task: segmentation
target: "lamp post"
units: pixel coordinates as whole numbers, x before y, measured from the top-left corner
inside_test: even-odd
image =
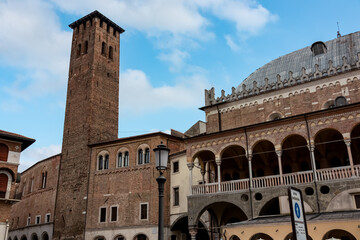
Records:
[[[159,209],[158,230],[158,240],[164,240],[164,185],[166,181],[166,179],[163,175],[163,170],[164,172],[167,168],[168,158],[170,150],[161,141],[161,144],[157,146],[158,147],[154,149],[155,155],[156,168],[159,172],[160,174],[158,178],[156,179],[158,183],[159,197]]]

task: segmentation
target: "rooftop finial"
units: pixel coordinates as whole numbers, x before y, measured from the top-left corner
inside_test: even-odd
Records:
[[[341,36],[340,31],[339,22],[337,22],[338,31],[337,32],[337,38],[340,38]]]

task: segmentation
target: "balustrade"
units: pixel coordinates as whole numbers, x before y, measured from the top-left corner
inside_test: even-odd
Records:
[[[282,182],[280,175],[268,176],[253,178],[252,181],[253,187],[254,189],[281,186],[288,186],[292,185],[312,183],[314,180],[313,171],[305,171],[303,172],[298,172],[286,174],[282,174]],[[249,179],[242,179],[238,180],[223,182],[220,183],[220,191],[219,188],[219,184],[217,182],[197,185],[192,187],[192,195],[198,195],[214,193],[221,192],[231,192],[245,190],[249,190]],[[355,177],[360,177],[360,165],[355,165],[354,170],[355,176],[352,175],[351,168],[350,166],[340,167],[334,168],[320,169],[316,170],[316,173],[318,181],[325,181],[338,180],[350,178]]]

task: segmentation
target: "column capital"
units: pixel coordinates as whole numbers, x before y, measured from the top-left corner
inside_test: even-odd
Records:
[[[194,163],[193,162],[189,162],[188,161],[187,166],[190,171],[193,169],[194,165]]]
[[[279,158],[280,156],[281,158],[282,152],[282,150],[276,150],[275,152]]]
[[[248,161],[251,161],[253,156],[252,154],[249,154],[247,155]]]
[[[218,166],[222,165],[221,164],[221,159],[220,158],[216,158],[215,162],[217,165]]]
[[[198,228],[189,228],[189,233],[191,237],[191,239],[196,239],[197,229]]]
[[[345,139],[344,141],[347,146],[349,147],[351,144],[351,139]]]
[[[311,144],[308,144],[307,146],[310,152],[313,152],[315,148],[315,146],[312,142]]]

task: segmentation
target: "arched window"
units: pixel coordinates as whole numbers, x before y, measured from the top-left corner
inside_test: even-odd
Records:
[[[9,150],[7,146],[8,145],[2,144],[0,142],[0,161],[4,161],[6,162],[8,158],[8,154]]]
[[[47,178],[47,172],[45,171],[46,172],[42,172],[42,179],[41,188],[44,189],[46,188]]]
[[[138,151],[138,164],[143,164],[143,151],[144,150],[140,149]]]
[[[340,96],[336,98],[335,101],[335,106],[337,107],[347,105],[347,101],[345,97],[341,96]]]
[[[4,173],[0,173],[0,198],[6,198],[6,194],[8,185],[8,180],[9,180],[7,175]]]
[[[109,156],[107,153],[105,156],[104,167],[104,169],[109,169]]]
[[[101,54],[105,56],[106,52],[106,46],[105,42],[102,42],[102,45]]]
[[[324,43],[320,41],[319,42],[315,42],[313,45],[312,43],[311,50],[314,56],[326,53],[327,51],[327,49],[325,43]]]
[[[119,168],[123,166],[123,156],[122,152],[119,152],[118,155],[117,163],[117,167]]]
[[[127,150],[125,153],[124,162],[123,166],[126,167],[124,166],[129,166],[129,153]]]
[[[113,59],[113,48],[111,45],[109,48],[109,58],[112,59]]]
[[[88,41],[85,41],[85,49],[84,53],[87,54],[88,52]]]
[[[151,149],[147,148],[145,150],[145,163],[149,163],[150,161],[150,150]]]
[[[278,120],[278,119],[282,118],[282,115],[280,113],[276,112],[274,113],[273,113],[269,116],[268,121]]]
[[[103,168],[103,157],[101,154],[98,159],[98,170],[102,170]]]
[[[77,51],[77,56],[78,58],[81,54],[81,44],[78,44]]]

